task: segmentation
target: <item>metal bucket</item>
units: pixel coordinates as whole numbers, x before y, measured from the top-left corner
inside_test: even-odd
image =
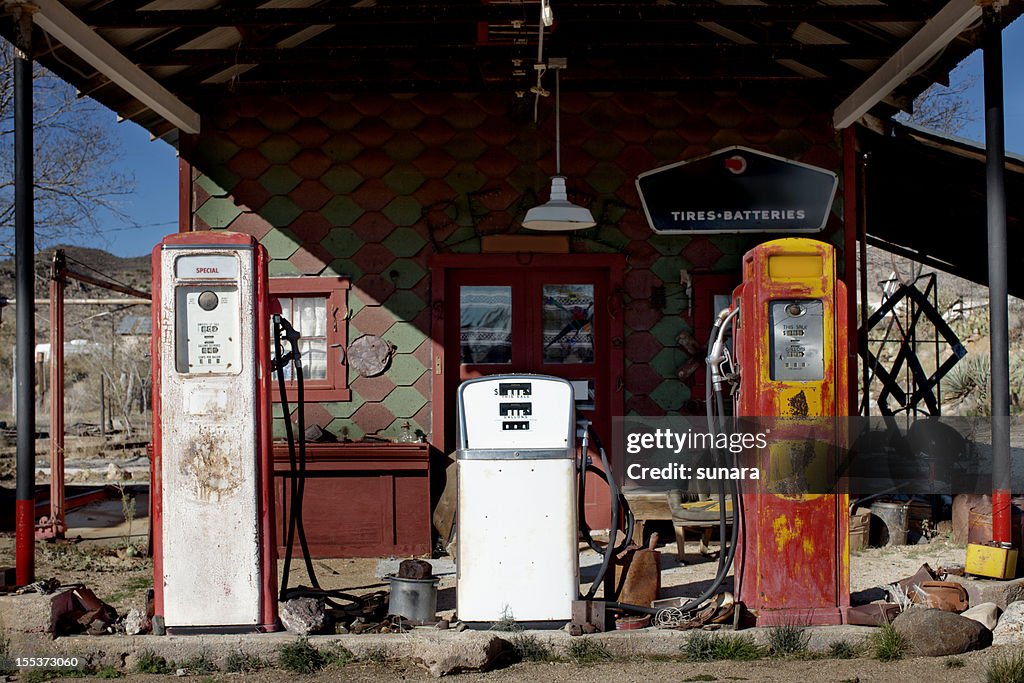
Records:
[[[882,534],[882,545],[906,545],[907,541],[908,519],[908,504],[900,502],[876,502],[871,505],[871,513],[881,521],[885,528]]]
[[[403,578],[396,576],[386,576],[390,585],[389,614],[401,616],[414,622],[428,623],[436,621],[437,595],[437,585],[440,578],[434,577],[422,579]]]

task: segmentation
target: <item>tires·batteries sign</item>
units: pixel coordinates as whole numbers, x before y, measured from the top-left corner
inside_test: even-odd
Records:
[[[732,146],[708,155],[666,166],[640,174],[636,182],[647,219],[651,229],[658,233],[787,232],[815,232],[823,229],[831,209],[838,182],[837,175],[831,171],[738,146]]]

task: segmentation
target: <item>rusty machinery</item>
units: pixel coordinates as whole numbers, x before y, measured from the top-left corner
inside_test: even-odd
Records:
[[[834,480],[836,449],[842,427],[834,417],[848,415],[846,336],[847,324],[845,285],[836,278],[835,250],[828,244],[804,238],[787,238],[762,243],[743,256],[743,282],[733,293],[733,305],[719,316],[708,361],[718,406],[722,406],[723,383],[734,383],[734,415],[770,420],[773,438],[752,456],[765,477],[743,482],[737,519],[738,534],[735,567],[736,598],[760,625],[795,623],[808,624],[843,624],[849,604],[848,494],[822,493],[806,482]],[[723,340],[731,322],[734,348],[729,364]]]

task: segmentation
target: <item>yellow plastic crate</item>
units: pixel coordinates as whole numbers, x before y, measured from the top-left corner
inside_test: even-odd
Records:
[[[965,567],[965,573],[999,579],[1013,579],[1016,573],[1018,550],[986,545],[968,544],[967,549]]]

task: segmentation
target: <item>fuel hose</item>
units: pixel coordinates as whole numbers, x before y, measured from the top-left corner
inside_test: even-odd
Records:
[[[304,380],[299,341],[301,336],[288,321],[279,315],[273,315],[275,361],[273,365],[277,372],[281,406],[284,417],[286,438],[288,445],[290,471],[287,539],[279,599],[283,601],[297,597],[324,597],[326,604],[338,611],[347,612],[360,611],[364,605],[363,598],[336,590],[325,590],[320,586],[309,550],[302,517],[306,475],[306,457],[304,399]],[[289,588],[290,573],[296,535],[299,541],[306,569],[312,588]],[[285,385],[284,368],[290,363],[293,368],[297,392],[296,398],[298,438],[298,446],[296,454],[296,440],[290,416],[290,406]],[[287,354],[283,354],[282,334],[291,347]]]

